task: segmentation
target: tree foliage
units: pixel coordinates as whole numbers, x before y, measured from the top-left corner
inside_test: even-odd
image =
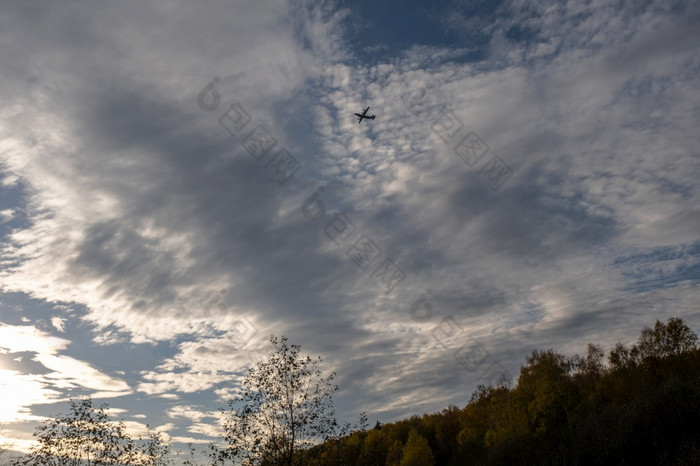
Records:
[[[335,434],[338,426],[334,416],[332,394],[339,389],[333,383],[334,373],[325,378],[319,368],[321,357],[313,360],[308,356],[300,356],[300,345],[288,345],[286,336],[279,339],[272,334],[270,341],[276,348],[268,357],[249,370],[243,381],[241,394],[228,401],[228,410],[222,410],[226,416],[224,427],[225,448],[212,447],[211,457],[218,465],[241,460],[244,464],[277,465],[295,465],[304,463],[306,450],[318,443],[329,439]]]
[[[434,464],[433,454],[427,441],[414,429],[412,429],[407,440],[402,452],[402,458],[399,466],[429,466]]]
[[[149,431],[149,439],[135,441],[128,435],[123,421],[116,423],[111,420],[106,412],[108,404],[94,405],[91,397],[70,401],[70,411],[67,415],[59,414],[56,418],[46,420],[39,426],[34,434],[39,443],[24,457],[13,461],[14,465],[82,466],[123,465],[148,466],[156,466],[172,464],[169,459],[170,447],[162,438],[161,433]]]
[[[479,386],[464,409],[450,407],[441,412],[378,426],[368,433],[354,432],[343,440],[355,447],[345,449],[342,458],[324,456],[328,443],[313,449],[311,465],[402,465],[406,464],[467,465],[564,465],[644,464],[681,465],[700,464],[700,352],[697,335],[680,319],[672,318],[665,323],[657,321],[653,328],[644,328],[637,342],[628,347],[618,342],[608,355],[608,365],[602,346],[588,344],[586,355],[568,357],[551,350],[534,350],[522,368],[515,386]]]

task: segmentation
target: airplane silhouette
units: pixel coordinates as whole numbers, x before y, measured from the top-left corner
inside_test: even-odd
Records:
[[[361,123],[361,122],[364,118],[374,120],[375,116],[376,115],[367,116],[366,114],[370,107],[368,106],[363,112],[362,114],[358,113],[354,113],[354,115],[358,117],[358,124]]]

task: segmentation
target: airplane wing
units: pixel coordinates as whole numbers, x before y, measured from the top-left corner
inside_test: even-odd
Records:
[[[364,110],[363,115],[366,114],[370,107],[369,106]]]

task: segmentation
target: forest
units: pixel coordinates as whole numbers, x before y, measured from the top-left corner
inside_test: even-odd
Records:
[[[588,344],[586,356],[567,357],[551,349],[534,351],[521,369],[516,385],[479,386],[463,409],[451,406],[438,413],[419,416],[386,425],[377,424],[372,430],[360,431],[313,448],[310,465],[398,465],[403,466],[438,465],[571,465],[617,464],[700,465],[700,352],[697,335],[680,319],[671,317],[665,324],[658,320],[653,328],[645,328],[631,348],[618,343],[606,356],[600,345]]]
[[[75,465],[130,464],[137,465],[200,464],[297,465],[362,465],[373,466],[478,465],[582,465],[611,464],[700,465],[700,349],[697,336],[683,320],[671,317],[666,323],[657,320],[653,328],[644,328],[636,342],[629,347],[618,343],[606,354],[600,345],[588,343],[586,355],[565,356],[551,349],[532,351],[515,381],[506,381],[496,386],[479,386],[463,408],[450,406],[437,413],[417,415],[405,420],[368,427],[364,413],[359,426],[346,425],[339,429],[332,410],[333,376],[324,378],[316,365],[322,360],[299,356],[299,345],[287,345],[287,338],[270,337],[277,350],[249,372],[240,397],[230,400],[228,408],[220,411],[229,415],[222,427],[221,442],[211,444],[206,452],[191,451],[188,458],[171,451],[168,441],[156,431],[146,439],[133,440],[125,433],[123,423],[113,423],[105,413],[106,405],[94,406],[90,398],[71,402],[71,414],[47,420],[34,433],[39,443],[30,453],[12,462],[18,465]]]

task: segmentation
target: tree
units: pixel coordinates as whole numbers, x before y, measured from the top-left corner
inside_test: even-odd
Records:
[[[123,420],[115,424],[106,413],[107,403],[95,407],[91,396],[82,399],[70,401],[70,413],[66,415],[60,414],[55,419],[47,419],[39,426],[34,434],[39,443],[24,457],[14,461],[12,465],[81,466],[123,465],[146,466],[158,466],[172,464],[168,457],[171,448],[163,440],[160,433],[149,431],[149,438],[145,442],[137,443],[128,435]]]
[[[647,327],[643,329],[637,345],[642,359],[661,358],[670,356],[693,350],[697,347],[698,339],[697,335],[680,318],[673,317],[668,320],[667,324],[663,324],[661,321],[657,320],[653,329]]]
[[[642,331],[637,343],[628,348],[618,342],[608,356],[610,364],[613,369],[618,369],[635,366],[646,361],[650,361],[691,351],[698,347],[698,337],[688,325],[682,319],[675,317],[670,317],[665,325],[658,319],[653,328],[645,327]]]
[[[318,366],[322,361],[320,357],[315,360],[300,355],[300,345],[287,345],[287,338],[283,336],[280,340],[272,334],[269,341],[276,347],[266,360],[258,362],[243,379],[241,394],[227,401],[228,410],[221,410],[225,414],[224,431],[225,448],[219,448],[212,444],[210,457],[219,464],[241,460],[246,464],[303,465],[306,451],[315,444],[333,437],[338,426],[334,416],[332,395],[339,388],[332,383],[335,373],[324,378]]]
[[[408,439],[405,445],[404,444],[402,459],[400,465],[403,466],[428,466],[434,464],[434,460],[433,455],[427,440],[418,433],[415,429],[411,429]]]
[[[636,355],[631,352],[626,346],[619,342],[618,342],[611,351],[608,356],[608,358],[610,365],[613,370],[620,370],[626,368],[631,367],[636,364]]]
[[[587,347],[587,354],[585,358],[577,355],[571,358],[571,362],[578,372],[579,375],[598,377],[603,373],[605,368],[604,359],[605,354],[601,346],[589,343]]]
[[[389,449],[387,454],[386,465],[389,466],[399,466],[402,460],[403,449],[402,445],[399,440],[394,440]]]
[[[390,439],[384,435],[380,427],[379,429],[375,428],[368,432],[364,442],[362,451],[359,457],[358,463],[369,466],[386,466],[386,461],[387,453],[391,445]]]
[[[82,466],[88,465],[130,464],[136,457],[133,443],[126,433],[123,423],[113,424],[105,411],[107,405],[94,406],[91,397],[80,400],[70,400],[70,413],[66,415],[59,414],[55,419],[46,419],[34,434],[40,443],[31,450],[26,458],[14,462],[18,465]]]
[[[457,442],[457,437],[461,429],[461,410],[454,406],[450,406],[441,412],[439,416],[436,416],[434,421],[435,427],[436,459],[438,463],[446,463],[455,449]]]
[[[546,433],[553,426],[559,424],[565,416],[570,398],[570,384],[569,373],[572,367],[572,362],[564,356],[549,349],[545,351],[534,350],[527,359],[528,365],[522,367],[515,392],[526,407],[531,427],[538,433]]]
[[[165,466],[173,464],[171,458],[171,451],[170,444],[164,440],[161,432],[153,431],[147,425],[148,431],[148,438],[144,441],[140,436],[138,449],[139,451],[137,464],[141,466]]]

